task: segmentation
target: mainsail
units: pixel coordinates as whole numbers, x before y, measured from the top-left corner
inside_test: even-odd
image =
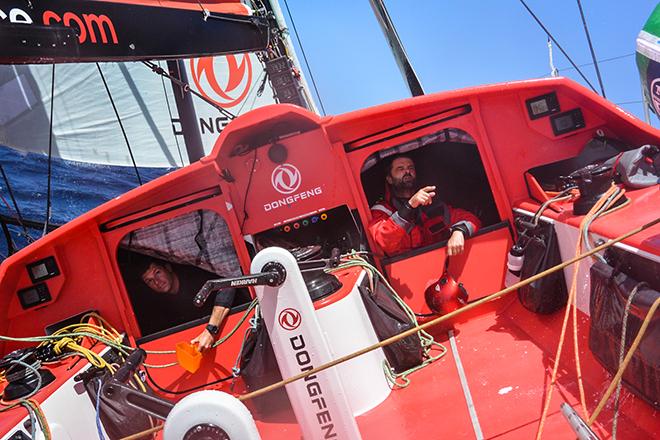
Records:
[[[82,64],[55,65],[55,89],[51,94],[52,65],[0,66],[0,144],[28,152],[48,154],[50,122],[50,105],[53,98],[53,132],[52,155],[67,160],[125,166],[132,166],[130,153],[100,76],[99,67],[104,76],[120,117],[138,167],[178,167],[189,163],[181,131],[178,110],[175,104],[174,90],[168,80],[160,77],[140,62],[120,63]],[[275,103],[274,94],[262,64],[255,53],[185,60],[190,87],[236,116],[260,106]],[[220,132],[230,120],[204,100],[195,98],[193,102],[205,153],[210,152]]]
[[[13,235],[25,225],[39,229],[30,233],[33,237],[41,234],[41,219],[68,220],[116,195],[105,183],[102,191],[81,182],[56,182],[72,175],[81,177],[90,172],[88,164],[110,165],[94,170],[94,176],[111,178],[114,169],[126,191],[141,180],[137,169],[150,168],[139,172],[149,179],[198,159],[192,153],[190,158],[185,144],[192,132],[200,133],[202,154],[209,154],[230,118],[262,106],[283,101],[282,84],[272,80],[272,63],[286,58],[293,89],[302,96],[301,103],[313,106],[276,0],[253,2],[262,9],[254,12],[240,0],[193,0],[163,1],[141,0],[28,2],[0,0],[0,38],[3,42],[0,64],[0,157],[7,159],[0,186],[3,202],[0,208],[0,223],[5,231],[8,252],[0,245],[0,258],[11,250],[9,231]],[[51,182],[50,162],[31,171],[34,178],[22,178],[20,153],[49,154],[55,161],[54,190],[47,190]],[[62,187],[68,192],[77,191],[89,202],[63,213]],[[195,97],[152,70],[158,68],[174,73],[173,65],[181,69],[175,74],[186,81]],[[192,101],[192,107],[179,106],[182,94]],[[83,162],[79,166],[66,161]],[[56,209],[49,205],[52,197]]]
[[[32,64],[0,66],[0,144],[24,151],[47,154],[49,150],[51,98],[53,131],[51,150],[53,156],[68,160],[112,165],[146,167],[178,167],[189,163],[182,134],[183,129],[174,94],[181,93],[181,88],[158,76],[141,62],[117,62],[113,63],[82,63],[47,65]],[[275,92],[267,76],[263,58],[258,51],[245,51],[252,48],[264,48],[267,42],[256,41],[256,35],[263,31],[260,20],[256,21],[231,37],[234,41],[225,43],[224,52],[231,52],[240,46],[243,53],[195,58],[186,57],[184,64],[190,89],[236,116],[260,106],[276,103]],[[108,12],[106,8],[131,8],[136,5],[105,2],[66,2],[67,16],[63,11],[64,3],[48,2],[48,11],[23,9],[12,7],[13,2],[0,2],[0,28],[16,33],[16,27],[33,28],[25,23],[11,23],[19,20],[36,22],[37,17],[50,17],[56,13],[69,19],[61,21],[86,39],[79,43],[79,49],[90,46],[91,31],[80,27],[74,16],[87,16],[85,11]],[[155,25],[160,14],[178,13],[182,21],[199,19],[195,28],[206,28],[206,23],[229,17],[212,10],[251,13],[240,1],[226,1],[208,2],[157,2],[166,6],[176,5],[180,8],[154,8],[158,14],[149,16],[150,26]],[[204,153],[209,153],[229,118],[208,102],[193,97],[195,127],[184,128],[198,130],[201,135]],[[204,50],[189,44],[188,53],[218,52],[222,47],[207,40]],[[90,61],[107,55],[100,44],[93,45],[89,58],[82,55],[78,61]],[[112,15],[118,35],[134,35],[120,26],[122,15]],[[289,58],[298,65],[285,32],[281,36]],[[278,8],[273,0],[277,26],[284,27]],[[109,28],[94,27],[97,43],[101,43],[100,28],[110,35]],[[125,138],[111,103],[112,98],[125,132]],[[141,56],[161,57],[156,49]],[[167,70],[167,62],[158,61],[160,67]],[[43,62],[48,59],[43,57],[31,60]],[[221,40],[222,33],[210,40]],[[57,61],[72,61],[62,56]],[[107,84],[108,90],[103,86],[103,78]],[[134,3],[154,4],[147,1]],[[124,59],[131,59],[130,52]]]

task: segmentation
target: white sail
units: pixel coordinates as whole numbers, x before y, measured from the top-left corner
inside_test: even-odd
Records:
[[[52,124],[52,155],[63,159],[110,165],[148,167],[178,167],[189,163],[172,85],[168,79],[164,79],[139,62],[124,63],[100,63],[101,68],[123,126],[130,149],[124,137],[96,64],[59,64],[55,66],[54,94],[51,85],[53,65],[0,65],[0,144],[23,151],[48,154],[51,116],[51,97],[53,97]],[[240,54],[184,60],[188,83],[192,89],[237,116],[258,107],[276,103],[276,98],[262,61],[256,53]],[[195,95],[192,99],[195,112],[196,128],[201,134],[204,153],[210,153],[220,133],[229,121],[219,110]],[[313,104],[287,32],[283,32],[282,39],[284,50],[296,69],[301,90],[307,103]],[[286,27],[277,1],[271,0],[279,27]],[[161,67],[167,70],[166,62],[160,62]]]
[[[191,88],[234,115],[238,116],[258,107],[276,103],[271,85],[266,77],[266,72],[256,53],[241,54],[185,60],[186,71]],[[229,121],[228,117],[221,114],[219,110],[212,105],[195,96],[193,100],[197,120],[198,128],[201,135],[205,154],[210,153],[220,133]]]
[[[132,165],[130,153],[96,64],[56,64],[54,94],[51,93],[52,65],[0,66],[0,144],[28,152],[48,153],[51,115],[51,95],[53,99],[53,125],[52,148],[53,155],[64,159],[113,165]],[[125,130],[137,167],[165,167],[180,166],[187,161],[182,140],[178,140],[182,151],[178,150],[170,116],[177,117],[171,85],[162,83],[160,78],[141,63],[109,63],[100,65]]]
[[[54,95],[52,151],[54,156],[69,160],[112,165],[132,166],[131,156],[96,64],[60,64],[55,67],[55,91]],[[173,167],[187,164],[188,160],[171,83],[154,73],[142,63],[104,63],[100,65],[121,120],[137,166],[142,167]],[[0,66],[0,144],[24,151],[47,154],[49,142],[52,65],[25,65],[21,66]],[[237,116],[258,107],[276,103],[271,85],[267,78],[263,64],[255,53],[240,54],[184,60],[190,88]],[[211,151],[220,133],[229,121],[219,110],[198,97],[193,97],[197,128],[201,134],[205,154]]]

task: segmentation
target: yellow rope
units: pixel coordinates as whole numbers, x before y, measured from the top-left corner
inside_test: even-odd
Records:
[[[569,316],[572,315],[574,348],[576,371],[581,405],[585,415],[585,418],[589,418],[583,384],[579,353],[577,318],[577,278],[579,270],[579,265],[574,268],[571,285],[559,340],[556,352],[551,379],[546,388],[546,396],[536,436],[536,440],[540,440],[542,435],[554,388],[558,372]],[[620,190],[613,184],[608,190],[597,202],[584,217],[580,223],[575,253],[576,255],[580,254],[582,247],[584,225],[591,220],[592,216],[603,207],[608,198]],[[611,203],[615,203],[623,194],[622,190],[619,194]]]
[[[364,354],[391,344],[422,330],[429,328],[475,308],[483,304],[504,296],[524,286],[532,283],[548,275],[564,268],[605,249],[629,237],[660,223],[660,217],[590,250],[528,278],[490,295],[468,304],[461,308],[423,324],[417,326],[370,346],[348,355],[339,358],[308,371],[291,377],[258,390],[239,396],[241,401],[253,398],[279,388],[347,361]]]
[[[378,343],[337,359],[308,371],[291,377],[260,389],[237,397],[241,402],[264,394],[306,377],[317,373],[377,349],[391,344],[415,333],[446,321],[486,303],[502,297],[540,279],[605,249],[655,225],[660,223],[660,217],[620,236],[566,261],[490,295],[469,304],[460,309],[441,316],[421,325],[417,326]],[[162,425],[123,438],[122,440],[135,440],[154,433],[162,429]],[[622,366],[627,365],[628,356]],[[653,312],[657,306],[654,302]]]

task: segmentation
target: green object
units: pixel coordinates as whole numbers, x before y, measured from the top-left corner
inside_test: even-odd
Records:
[[[660,4],[658,4],[648,19],[637,38],[637,48],[636,59],[645,100],[649,107],[656,115],[660,115]]]

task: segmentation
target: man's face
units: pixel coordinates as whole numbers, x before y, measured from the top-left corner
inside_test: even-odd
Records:
[[[389,174],[387,177],[387,181],[395,190],[410,189],[415,189],[416,185],[416,174],[415,165],[411,158],[404,157],[398,157],[392,163]]]
[[[168,267],[155,263],[151,263],[147,270],[143,273],[141,277],[144,283],[152,290],[159,293],[176,293],[175,289],[177,285],[176,280],[176,274]]]

